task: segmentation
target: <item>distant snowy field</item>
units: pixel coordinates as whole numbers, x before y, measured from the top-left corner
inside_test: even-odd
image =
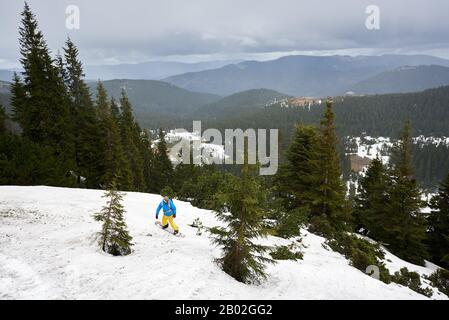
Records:
[[[236,281],[221,270],[214,261],[220,254],[220,249],[214,247],[205,233],[201,236],[196,235],[196,229],[188,226],[196,218],[200,218],[205,226],[213,226],[219,223],[212,212],[196,208],[185,202],[175,201],[178,210],[177,221],[186,238],[177,238],[154,226],[155,209],[161,198],[157,195],[138,193],[127,193],[124,199],[127,223],[135,244],[133,253],[125,257],[112,257],[102,252],[97,244],[96,234],[100,229],[100,224],[92,219],[92,214],[104,206],[103,191],[65,188],[0,186],[0,299],[327,299],[426,299],[426,297],[396,284],[387,285],[350,266],[344,257],[323,247],[324,239],[304,231],[304,261],[280,261],[275,265],[268,267],[268,279],[259,285],[246,285]],[[405,262],[387,252],[387,265],[392,272],[404,266],[421,274],[430,274],[437,266],[420,267]],[[272,244],[287,244],[291,241],[270,236],[265,242]],[[443,299],[448,297],[434,293],[433,299]]]

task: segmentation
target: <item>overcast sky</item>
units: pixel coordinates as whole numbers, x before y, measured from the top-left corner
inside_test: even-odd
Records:
[[[208,60],[249,59],[264,60],[290,54],[341,54],[426,53],[449,59],[449,0],[441,0],[254,0],[58,0],[28,0],[51,49],[55,53],[63,44],[68,35],[78,44],[84,64],[103,64],[130,63],[159,60],[192,62]],[[0,0],[0,68],[18,67],[18,28],[23,2],[19,0]],[[365,26],[367,5],[377,5],[380,10],[380,30],[368,30]],[[80,30],[70,30],[66,28],[66,9],[68,5],[77,5],[80,11]]]

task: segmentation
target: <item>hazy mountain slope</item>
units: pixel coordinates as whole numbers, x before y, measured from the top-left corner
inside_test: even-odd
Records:
[[[368,79],[362,81],[355,85],[351,90],[357,94],[382,94],[389,93],[414,92],[445,85],[449,85],[449,68],[435,65],[431,65],[429,66],[412,66],[402,67],[389,71],[384,72]]]
[[[356,57],[342,56],[287,56],[274,60],[261,62],[253,61],[246,61],[216,69],[190,73],[169,77],[165,80],[178,86],[190,90],[225,95],[231,94],[241,91],[259,88],[267,88],[297,96],[316,96],[337,95],[345,92],[359,82],[382,72],[405,65],[415,66],[420,65],[438,65],[449,66],[448,60],[422,55],[385,55],[383,56],[360,56]]]
[[[168,83],[152,80],[112,80],[103,82],[108,94],[119,100],[123,88],[125,90],[137,116],[144,116],[157,117],[161,115],[176,116],[181,116],[191,112],[201,106],[218,100],[220,97],[214,95],[188,91],[180,88]],[[92,82],[89,85],[93,94],[95,94],[97,84]]]
[[[351,266],[343,256],[323,247],[324,239],[303,230],[304,259],[297,261],[280,261],[275,265],[268,265],[268,278],[259,285],[242,284],[223,272],[213,260],[221,255],[221,250],[212,245],[207,233],[196,235],[196,229],[188,226],[195,218],[199,218],[206,227],[220,225],[213,212],[196,208],[188,203],[175,200],[177,208],[177,223],[186,238],[177,238],[155,226],[153,210],[161,199],[159,195],[140,193],[126,193],[123,204],[126,211],[125,218],[132,236],[134,245],[132,254],[125,257],[114,257],[106,254],[99,249],[97,234],[101,228],[101,224],[93,220],[92,215],[106,203],[101,190],[74,189],[67,188],[0,186],[1,201],[0,210],[0,299],[262,299],[426,299],[426,297],[407,288],[393,283],[388,285],[367,275]],[[401,260],[387,252],[387,266],[392,272],[404,266],[423,275],[431,273],[437,266],[418,267]],[[270,236],[263,243],[269,245],[288,245],[292,241]],[[443,295],[434,294],[434,299],[448,299]]]
[[[193,114],[200,117],[206,116],[215,118],[224,116],[232,115],[254,107],[261,107],[278,100],[288,97],[288,95],[272,90],[266,89],[254,89],[246,91],[240,92],[223,98],[216,102],[202,106]]]
[[[13,80],[14,72],[15,71],[9,70],[0,70],[0,81],[12,82],[11,81]]]
[[[86,77],[89,79],[100,79],[104,80],[121,79],[133,79],[156,80],[175,75],[190,72],[195,72],[210,69],[219,68],[228,64],[234,63],[237,61],[214,61],[194,63],[168,62],[157,61],[155,62],[149,62],[133,64],[103,65],[92,66],[86,65]]]
[[[10,102],[11,104],[10,97],[11,99],[10,90],[10,85],[8,82],[0,81],[0,105],[2,105],[5,109],[8,114],[11,110],[11,107]]]

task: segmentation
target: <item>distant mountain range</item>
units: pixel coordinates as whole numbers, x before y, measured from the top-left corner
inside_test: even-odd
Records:
[[[287,56],[274,60],[261,62],[255,61],[245,61],[240,63],[228,65],[215,69],[188,73],[169,77],[163,80],[185,89],[194,91],[205,92],[221,95],[227,95],[246,90],[261,88],[267,88],[295,96],[315,96],[340,95],[354,88],[357,84],[381,73],[405,66],[436,65],[449,67],[449,60],[442,59],[425,55],[385,55],[381,56]],[[395,90],[394,84],[390,89]],[[427,88],[433,87],[430,84]]]
[[[161,80],[190,91],[208,93],[222,96],[226,96],[243,91],[264,88],[294,96],[307,96],[318,97],[342,95],[349,91],[353,91],[357,94],[366,94],[404,92],[412,92],[449,84],[448,77],[449,60],[425,55],[384,55],[382,56],[288,56],[268,61],[246,61],[235,63],[231,61],[220,61],[193,63],[165,62],[150,62],[135,64],[107,65],[99,66],[86,66],[86,77],[89,81],[121,79],[142,80]],[[11,81],[14,70],[0,70],[0,80]]]
[[[99,79],[103,80],[124,79],[153,80],[158,80],[175,75],[191,72],[196,72],[211,69],[219,68],[226,65],[241,62],[241,60],[226,60],[224,61],[210,61],[194,63],[170,62],[159,61],[138,63],[134,64],[99,65],[88,65],[84,66],[85,70],[86,79],[97,81]],[[12,81],[14,71],[20,72],[19,68],[18,69],[0,70],[0,81]]]
[[[170,62],[148,62],[133,64],[103,65],[93,66],[88,65],[85,67],[87,79],[95,80],[99,79],[104,80],[121,79],[158,80],[175,75],[190,72],[196,72],[211,69],[219,68],[225,65],[235,63],[240,61],[228,61],[213,61],[194,63]]]
[[[443,66],[432,65],[428,66],[410,66],[400,67],[394,70],[386,71],[358,83],[350,90],[357,94],[374,94],[397,93],[413,92],[420,91],[430,88],[449,85],[449,68]]]
[[[120,79],[103,81],[108,94],[119,100],[122,88],[126,91],[133,106],[136,117],[140,120],[143,127],[154,128],[159,126],[172,127],[191,124],[191,118],[214,120],[238,117],[243,113],[253,112],[271,102],[293,96],[311,96],[318,97],[343,95],[346,91],[352,91],[357,95],[414,92],[449,84],[449,61],[429,56],[417,55],[412,56],[386,55],[384,56],[361,56],[357,57],[339,56],[316,57],[310,56],[291,56],[264,62],[248,61],[199,72],[193,72],[166,78],[166,82],[155,80]],[[4,105],[7,111],[11,111],[9,87],[8,83],[0,81],[0,103]],[[88,81],[93,97],[96,91],[96,81]]]

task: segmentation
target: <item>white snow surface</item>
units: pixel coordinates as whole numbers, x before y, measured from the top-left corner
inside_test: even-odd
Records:
[[[189,203],[174,200],[177,207],[177,223],[186,238],[177,238],[155,226],[155,209],[161,199],[159,195],[140,193],[126,193],[124,199],[128,227],[135,244],[131,255],[123,257],[114,257],[100,251],[96,234],[100,229],[100,223],[93,220],[92,214],[100,210],[105,202],[102,190],[59,188],[40,186],[27,187],[9,186],[0,186],[0,299],[427,299],[426,297],[398,284],[385,284],[350,266],[347,260],[340,254],[326,250],[323,246],[324,239],[303,230],[304,259],[299,261],[281,261],[267,268],[268,278],[257,285],[241,284],[222,271],[214,261],[220,254],[220,249],[213,246],[205,232],[200,236],[196,235],[196,229],[188,226],[196,218],[200,218],[204,226],[213,226],[218,224],[213,212],[196,208]],[[392,272],[404,266],[424,274],[432,272],[437,266],[420,267],[409,264],[388,253]],[[291,240],[270,237],[263,242],[273,245],[289,244]],[[442,295],[433,295],[436,299],[448,297]]]

